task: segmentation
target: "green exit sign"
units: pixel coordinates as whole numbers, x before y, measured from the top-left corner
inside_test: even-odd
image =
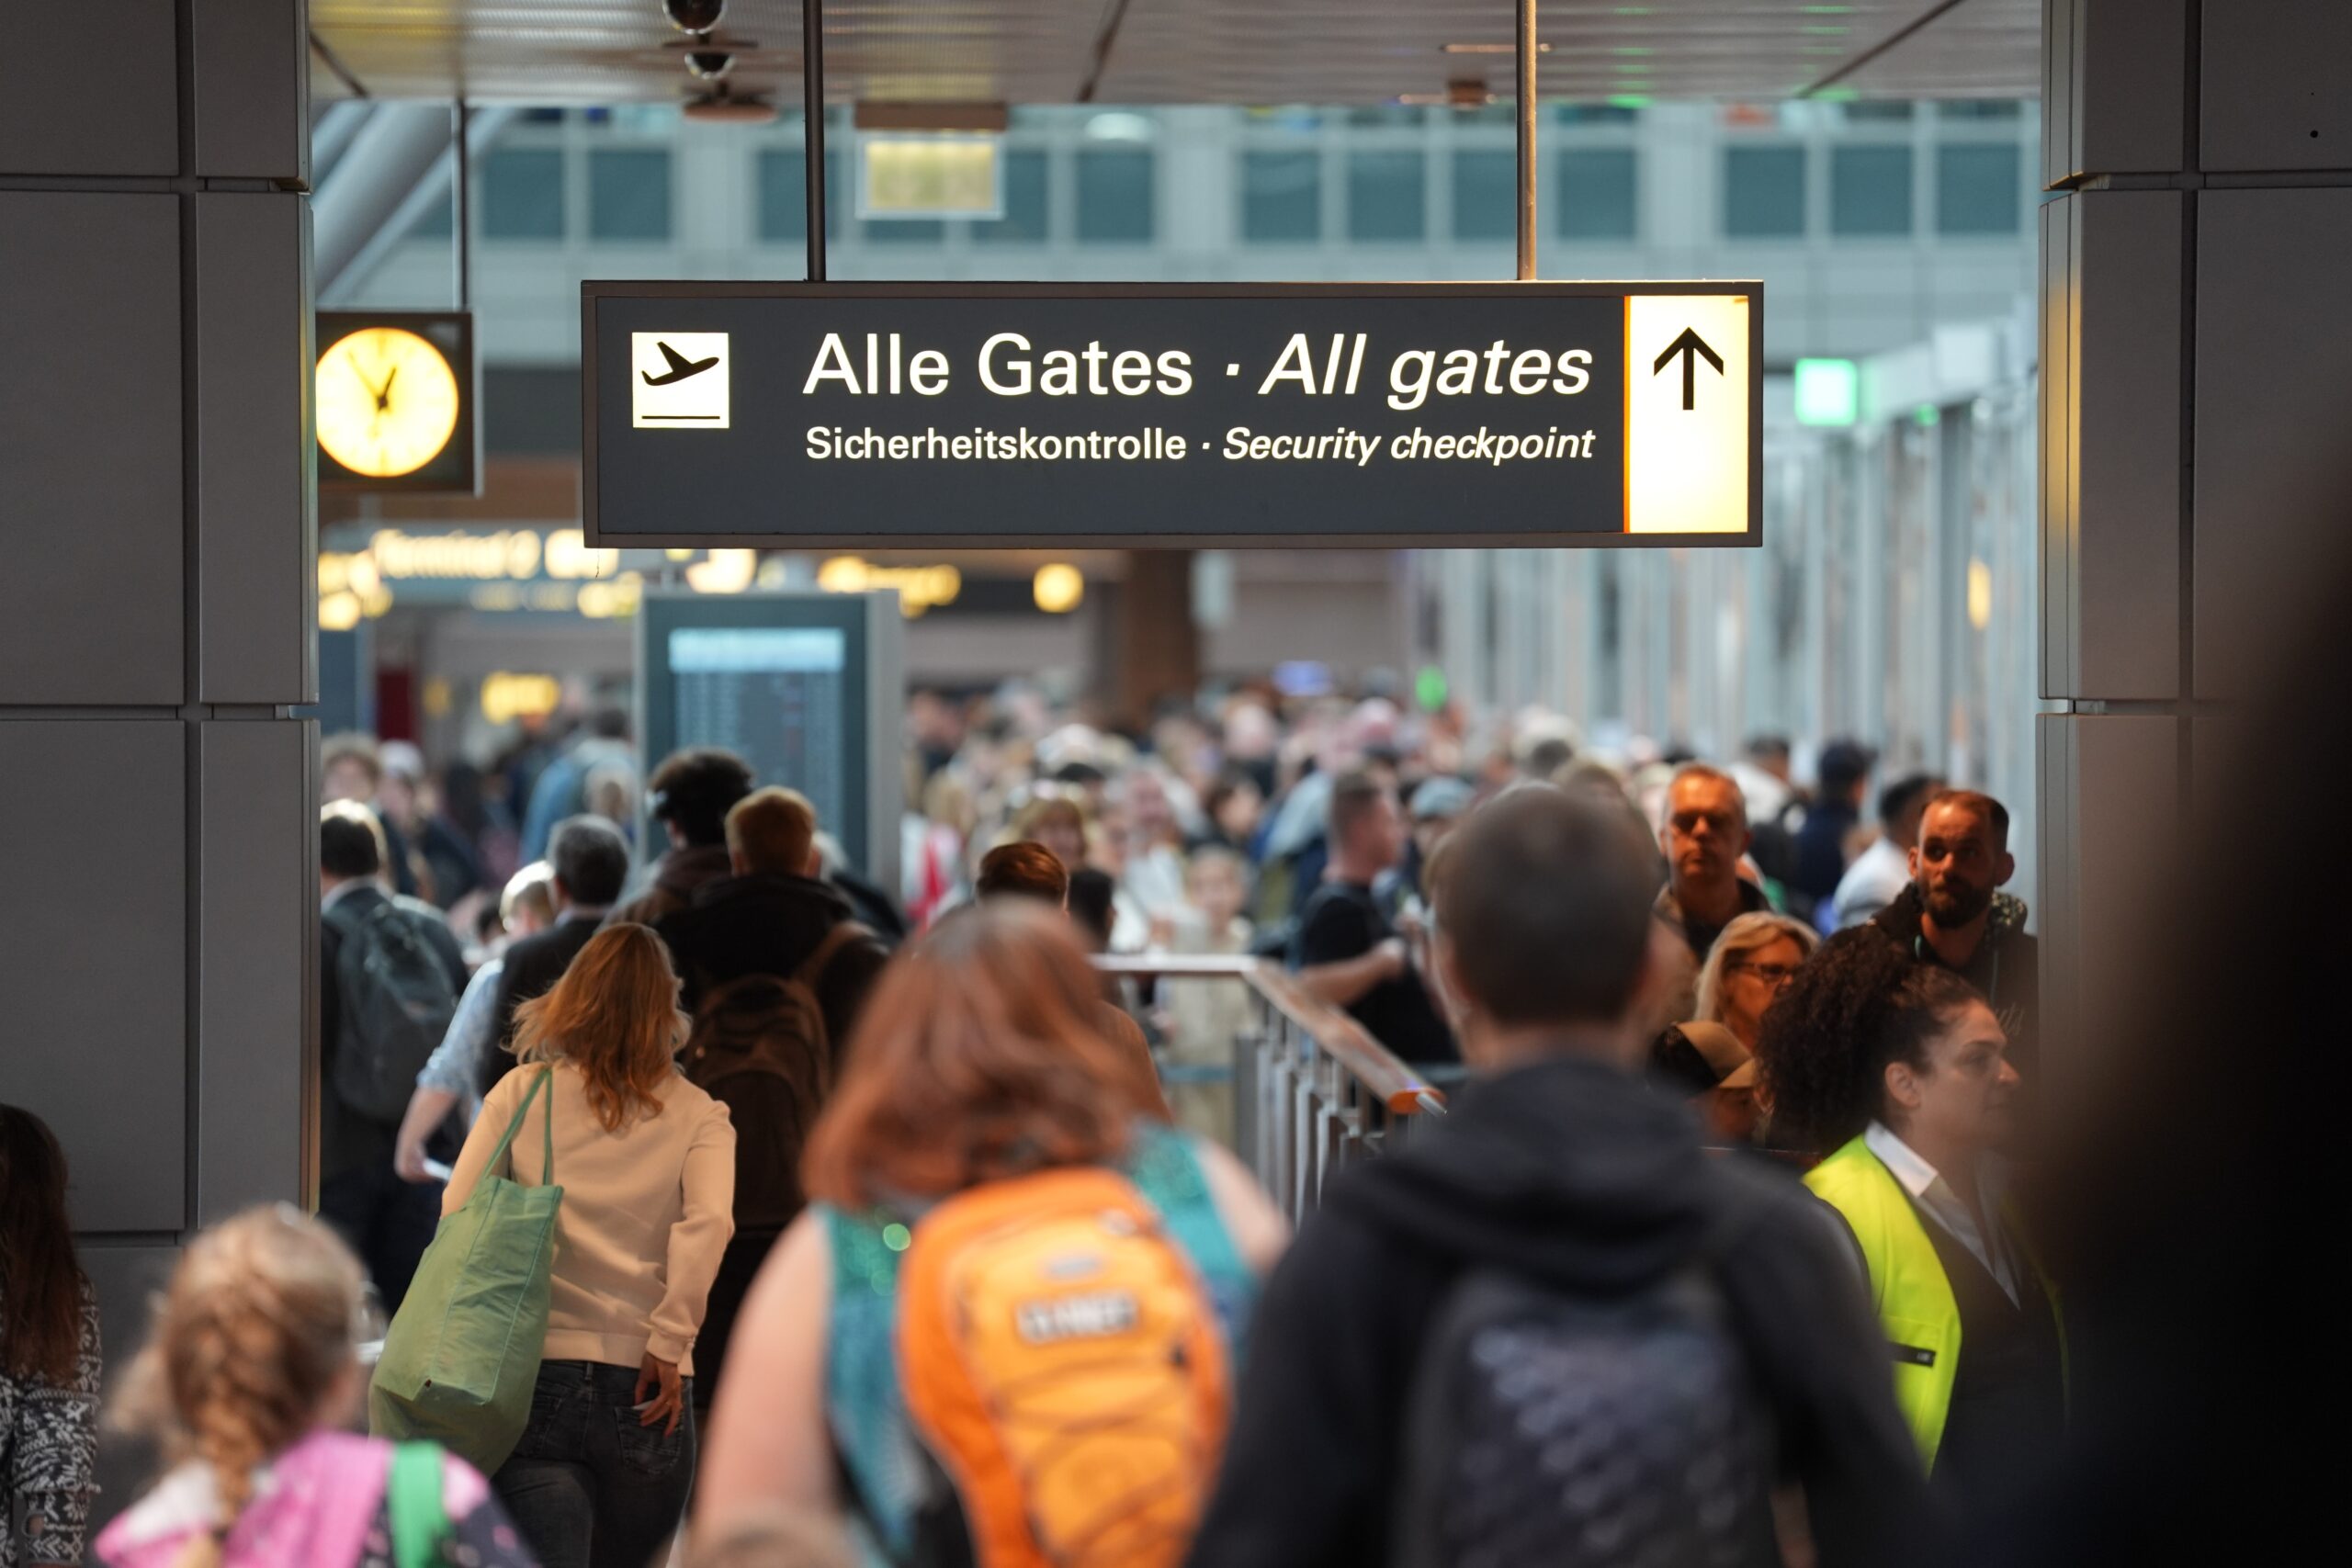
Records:
[[[1859,367],[1853,360],[1808,358],[1796,361],[1794,375],[1794,412],[1800,424],[1842,427],[1856,424],[1860,414]]]

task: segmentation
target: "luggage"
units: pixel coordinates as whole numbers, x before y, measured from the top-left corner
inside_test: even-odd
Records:
[[[971,1189],[930,1212],[915,1226],[899,1280],[898,1345],[903,1399],[917,1434],[951,1484],[959,1509],[928,1511],[919,1527],[914,1560],[926,1562],[964,1555],[936,1537],[959,1526],[977,1568],[1176,1568],[1182,1561],[1213,1485],[1229,1409],[1229,1375],[1215,1307],[1199,1274],[1136,1187],[1115,1170],[1061,1168]]]
[[[1396,1568],[1445,1568],[1542,1562],[1555,1568],[1742,1568],[1779,1563],[1770,1503],[1776,1470],[1768,1408],[1728,1324],[1728,1309],[1708,1272],[1695,1266],[1619,1299],[1572,1298],[1498,1269],[1474,1269],[1453,1287],[1435,1318],[1408,1406],[1407,1450],[1390,1562]]]
[[[459,1001],[442,960],[426,936],[423,922],[431,918],[396,899],[375,901],[355,919],[335,908],[323,917],[341,935],[336,968],[339,1011],[332,1088],[345,1106],[369,1120],[396,1126],[403,1117],[419,1074],[446,1034]]]
[[[802,1147],[829,1092],[834,1052],[815,988],[826,965],[839,950],[872,934],[854,921],[834,925],[792,977],[752,974],[718,986],[704,995],[679,1060],[684,1076],[727,1107],[737,1134],[733,1218],[738,1235],[774,1233],[789,1224],[806,1204],[798,1176]]]
[[[542,1068],[518,1105],[479,1184],[461,1209],[443,1218],[386,1337],[369,1392],[369,1430],[379,1438],[435,1441],[488,1476],[512,1453],[526,1425],[546,1337],[553,1251],[562,1189],[554,1184],[551,1068]],[[546,1094],[544,1185],[528,1188],[498,1172],[534,1099]]]

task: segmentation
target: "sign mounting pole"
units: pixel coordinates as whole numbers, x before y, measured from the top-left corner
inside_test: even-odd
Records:
[[[1537,145],[1537,0],[1517,0],[1517,278],[1523,282],[1537,277],[1536,201]]]
[[[827,281],[825,106],[821,0],[802,0],[805,184],[808,282]]]

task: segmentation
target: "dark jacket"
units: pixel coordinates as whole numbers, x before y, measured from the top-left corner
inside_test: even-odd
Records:
[[[505,1048],[513,1038],[515,1010],[523,1003],[545,995],[560,980],[570,964],[600,930],[600,919],[594,916],[560,916],[554,926],[514,943],[506,949],[494,1005],[494,1048],[484,1055],[480,1088],[485,1096],[515,1063]]]
[[[691,1013],[709,989],[752,974],[794,977],[833,927],[854,917],[849,899],[827,883],[805,877],[762,874],[709,882],[698,889],[690,908],[663,919],[655,929],[669,947],[684,984],[683,1004]],[[876,940],[864,939],[839,946],[816,979],[815,988],[836,1060],[875,976],[888,959],[888,951]]]
[[[705,885],[730,876],[732,868],[729,852],[723,844],[671,850],[656,864],[652,879],[637,897],[615,908],[605,919],[605,924],[638,923],[654,927],[664,918],[691,907],[695,894]]]
[[[2033,1082],[2038,1063],[2039,940],[2024,929],[2029,908],[2021,899],[2004,892],[1996,892],[1984,934],[1967,964],[1954,970],[1988,999],[2009,1040],[2009,1057],[2028,1083]],[[1870,923],[1871,928],[1920,961],[1949,968],[1924,937],[1922,900],[1916,885],[1907,887]]]
[[[1269,1283],[1257,1314],[1220,1482],[1190,1558],[1198,1568],[1352,1568],[1385,1562],[1404,1415],[1419,1350],[1446,1291],[1471,1264],[1503,1264],[1566,1292],[1610,1293],[1640,1289],[1681,1268],[1704,1245],[1774,1416],[1783,1472],[1804,1485],[1822,1568],[1912,1562],[1928,1495],[1914,1446],[1893,1402],[1882,1333],[1831,1227],[1792,1179],[1756,1163],[1705,1156],[1690,1116],[1630,1076],[1589,1058],[1561,1058],[1472,1086],[1447,1116],[1402,1149],[1337,1177]]]
[[[322,1180],[371,1163],[390,1164],[398,1129],[363,1117],[345,1106],[334,1091],[335,1067],[340,1052],[341,997],[337,970],[343,938],[335,927],[322,919],[320,1100],[321,1104],[320,1173]],[[439,911],[419,900],[402,897],[396,901],[416,917],[450,979],[453,996],[462,997],[469,979],[461,945]],[[395,897],[379,886],[367,883],[337,900],[338,919],[346,911],[358,918]]]

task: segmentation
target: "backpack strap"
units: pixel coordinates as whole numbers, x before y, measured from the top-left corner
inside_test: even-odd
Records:
[[[422,1441],[401,1443],[394,1447],[387,1483],[386,1508],[396,1568],[434,1568],[440,1559],[440,1547],[448,1535],[450,1523],[443,1493],[443,1459],[437,1445]]]

